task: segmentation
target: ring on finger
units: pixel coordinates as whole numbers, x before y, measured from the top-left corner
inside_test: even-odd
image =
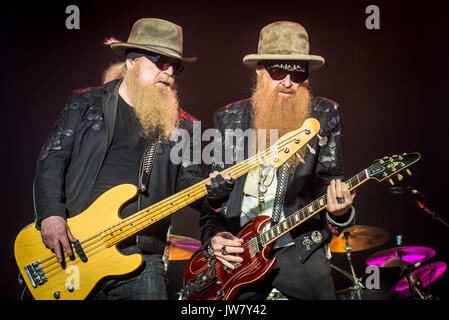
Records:
[[[338,197],[337,195],[336,199],[339,204],[341,204],[345,203],[345,201],[344,197]]]
[[[226,255],[227,254],[227,250],[225,246],[224,245],[221,249],[221,251],[222,255]]]

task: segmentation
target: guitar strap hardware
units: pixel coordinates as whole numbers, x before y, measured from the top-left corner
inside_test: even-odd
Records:
[[[151,172],[153,165],[157,147],[160,141],[160,135],[158,135],[153,141],[147,150],[143,160],[143,162],[140,174],[139,192],[142,193],[146,193],[148,188],[148,184],[150,177]]]

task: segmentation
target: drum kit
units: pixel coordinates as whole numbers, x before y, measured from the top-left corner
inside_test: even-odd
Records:
[[[402,299],[410,297],[422,300],[429,300],[434,298],[426,288],[443,274],[447,266],[446,262],[436,262],[424,264],[435,255],[435,250],[426,247],[416,246],[402,246],[402,236],[396,236],[396,247],[380,251],[370,255],[365,261],[366,265],[382,268],[398,268],[400,280],[389,290],[389,297],[393,299]],[[384,229],[365,225],[354,225],[337,236],[334,236],[329,244],[330,251],[334,253],[345,253],[350,268],[350,272],[331,264],[332,268],[339,272],[353,283],[351,287],[336,292],[339,297],[349,296],[350,300],[363,300],[363,294],[367,289],[362,282],[362,277],[357,278],[351,258],[352,252],[359,252],[377,247],[386,243],[390,237],[389,233]],[[169,234],[167,236],[167,243],[163,257],[165,269],[167,271],[169,261],[178,260],[188,260],[201,246],[201,241],[185,236]],[[273,289],[267,300],[287,300],[277,289]]]
[[[431,283],[440,277],[446,269],[447,265],[445,262],[438,262],[423,264],[435,255],[435,250],[426,247],[416,246],[402,246],[402,236],[396,236],[396,247],[377,252],[369,256],[364,262],[369,266],[373,266],[381,268],[398,268],[401,280],[392,287],[389,292],[389,298],[394,299],[402,299],[410,297],[421,300],[430,300],[436,298],[430,294],[430,290],[423,291],[424,288],[429,288]],[[352,252],[356,252],[371,249],[386,243],[390,237],[389,233],[383,229],[375,227],[360,225],[354,225],[343,232],[339,235],[333,237],[329,245],[331,252],[338,253],[345,253],[350,267],[350,273],[334,265],[330,266],[352,281],[352,286],[346,289],[337,291],[337,295],[343,296],[347,293],[350,293],[350,300],[362,300],[362,292],[366,289],[362,282],[362,278],[358,278],[355,273],[351,257]]]

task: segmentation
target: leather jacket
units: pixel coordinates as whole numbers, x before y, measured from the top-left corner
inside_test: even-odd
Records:
[[[91,194],[103,162],[110,146],[114,132],[117,111],[118,91],[121,79],[108,82],[102,87],[87,88],[73,91],[64,109],[59,116],[38,158],[36,172],[33,186],[36,227],[39,228],[42,220],[49,216],[59,215],[64,218],[70,218],[84,211],[96,199],[91,199]],[[139,196],[140,207],[144,208],[161,200],[202,180],[202,171],[200,166],[192,163],[186,163],[174,164],[170,159],[170,150],[174,144],[170,143],[160,143],[155,156],[153,167],[149,182],[148,194]],[[152,235],[159,239],[157,249],[151,248],[153,252],[163,250],[169,219],[163,219],[154,225],[150,226]],[[182,110],[180,114],[180,127],[186,129],[191,133],[194,118]]]
[[[335,102],[326,98],[316,97],[311,100],[311,116],[320,122],[320,131],[308,144],[308,150],[304,158],[306,164],[301,164],[296,168],[295,172],[290,174],[288,181],[284,205],[284,215],[287,217],[304,207],[320,196],[326,194],[327,188],[333,178],[343,180],[344,172],[342,149],[342,136],[339,105]],[[220,212],[203,214],[200,223],[203,249],[217,232],[228,231],[236,235],[240,229],[240,218],[246,174],[237,179],[228,200]],[[290,232],[300,257],[303,262],[318,248],[331,240],[333,234],[338,234],[343,228],[330,222],[327,218],[327,211],[323,210]],[[252,106],[250,98],[232,103],[214,112],[214,127],[218,129],[224,138],[226,129],[234,130],[240,129],[244,131],[252,127]],[[353,218],[351,223],[348,219],[354,216],[353,208],[336,223],[341,224],[346,226],[355,223]],[[320,242],[306,243],[305,239],[310,240],[313,231],[318,231],[322,236]],[[224,142],[224,149],[233,148],[234,162],[239,151],[235,144],[228,145]],[[232,165],[230,164],[214,164],[213,170],[221,170]],[[247,144],[244,151],[244,159],[248,157]]]

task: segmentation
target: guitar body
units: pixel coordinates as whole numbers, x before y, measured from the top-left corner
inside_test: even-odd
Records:
[[[252,246],[248,246],[248,241],[255,236],[260,234],[264,227],[271,219],[269,216],[259,216],[246,224],[237,236],[243,239],[244,252],[238,256],[243,258],[242,264],[233,270],[226,268],[216,259],[208,260],[201,250],[196,251],[187,264],[184,274],[184,286],[182,296],[187,300],[233,300],[237,295],[245,286],[257,283],[265,278],[275,265],[276,259],[268,259],[269,252],[271,251],[271,245],[266,246],[259,252],[254,251]]]
[[[119,185],[101,195],[88,209],[76,216],[67,220],[68,225],[72,233],[77,240],[72,247],[76,253],[73,260],[67,257],[60,265],[56,260],[55,254],[45,247],[42,241],[40,232],[31,224],[24,228],[17,236],[14,247],[16,261],[23,279],[35,299],[83,299],[87,297],[98,282],[105,277],[126,274],[135,270],[144,262],[141,255],[122,255],[115,246],[128,237],[170,215],[182,208],[205,196],[207,192],[206,186],[210,179],[206,179],[124,219],[120,219],[119,213],[122,206],[137,195],[137,188],[130,184]],[[303,126],[282,136],[275,145],[221,172],[221,174],[229,174],[234,180],[264,163],[276,168],[282,165],[318,133],[320,126],[316,119],[310,118],[305,121]],[[252,248],[247,254],[250,260],[234,271],[225,271],[221,265],[216,264],[220,277],[226,283],[222,286],[226,292],[224,298],[229,299],[234,297],[241,288],[241,284],[260,281],[274,265],[275,261],[266,259],[269,249],[261,246],[257,256]],[[242,230],[241,237],[247,240],[258,233],[269,218],[265,217],[254,221]],[[193,269],[193,275],[204,265],[200,260]]]
[[[72,261],[66,255],[64,268],[56,262],[56,258],[43,262],[54,255],[50,249],[46,248],[42,241],[40,232],[31,224],[25,227],[18,235],[16,239],[14,249],[16,261],[23,278],[35,299],[53,300],[58,299],[70,300],[85,299],[100,279],[110,276],[127,274],[137,269],[143,262],[142,256],[137,254],[127,256],[120,253],[115,245],[107,247],[101,239],[89,247],[83,247],[83,241],[102,232],[105,228],[120,222],[119,212],[124,203],[135,197],[138,189],[132,184],[124,184],[115,187],[101,195],[90,207],[80,214],[67,220],[68,225],[74,237],[80,241],[83,249],[87,256],[87,262],[82,262],[79,258]],[[33,285],[25,269],[25,267],[36,261],[42,262],[41,266],[48,280],[40,285]],[[89,252],[96,252],[90,255]]]

